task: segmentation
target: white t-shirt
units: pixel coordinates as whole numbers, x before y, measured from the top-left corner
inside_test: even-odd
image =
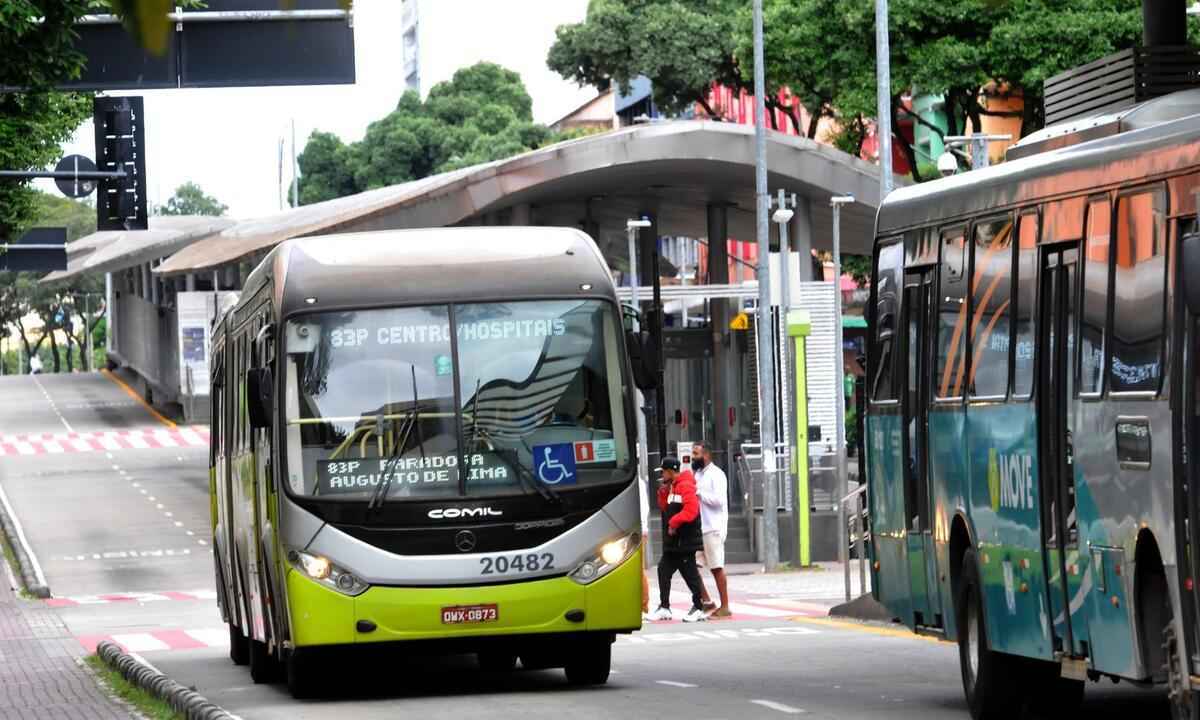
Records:
[[[700,501],[702,528],[703,533],[718,532],[723,541],[727,537],[728,515],[728,481],[724,472],[714,464],[710,463],[701,470],[694,473],[697,484],[697,491]]]

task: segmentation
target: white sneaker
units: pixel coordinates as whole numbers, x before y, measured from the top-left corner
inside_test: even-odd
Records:
[[[701,608],[693,607],[681,620],[686,623],[702,622],[707,620],[707,616]]]
[[[659,607],[653,611],[643,615],[643,619],[650,622],[667,621],[673,620],[673,614],[669,607]]]

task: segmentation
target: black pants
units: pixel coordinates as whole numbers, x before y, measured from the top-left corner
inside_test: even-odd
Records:
[[[670,607],[670,597],[671,581],[675,571],[679,571],[692,594],[693,608],[701,608],[702,583],[696,560],[696,551],[685,551],[665,550],[662,555],[658,568],[658,578],[660,593],[660,607]]]

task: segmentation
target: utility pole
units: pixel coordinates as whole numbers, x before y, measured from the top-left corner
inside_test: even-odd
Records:
[[[292,207],[299,207],[298,184],[298,166],[296,149],[295,128],[294,117],[291,122],[292,158]]]
[[[766,150],[764,53],[762,0],[753,0],[756,163],[756,222],[758,253],[758,279],[759,301],[757,326],[760,421],[760,433],[762,449],[764,566],[766,571],[775,571],[779,561],[778,514],[776,493],[775,422],[774,396],[775,392],[772,307],[771,306],[768,207],[769,203]]]
[[[876,126],[880,158],[880,204],[893,189],[890,75],[890,56],[887,0],[876,0],[877,107],[878,115]]]
[[[840,206],[854,202],[854,197],[849,195],[831,197],[833,225],[833,258],[834,268],[836,347],[835,354],[837,372],[836,377],[836,444],[835,448],[839,488],[839,561],[843,564],[845,580],[845,591],[848,602],[851,594],[850,570],[848,552],[848,532],[845,499],[849,493],[846,463],[845,432],[845,382],[842,311],[840,245]]]
[[[636,410],[637,442],[638,482],[642,484],[638,491],[649,498],[648,438],[644,395],[638,388],[635,392]],[[630,269],[631,303],[639,315],[634,331],[640,334],[639,278],[637,270],[637,237],[640,228],[650,227],[652,222],[643,218],[627,220],[627,232]],[[651,536],[647,528],[643,528],[643,532],[646,549],[643,562],[645,567],[649,567],[653,556]]]

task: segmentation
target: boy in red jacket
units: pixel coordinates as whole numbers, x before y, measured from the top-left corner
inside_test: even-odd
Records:
[[[676,570],[680,572],[692,594],[692,609],[683,617],[683,622],[698,622],[706,619],[701,604],[702,583],[696,561],[696,553],[703,548],[699,502],[694,478],[690,470],[680,471],[680,461],[672,456],[665,456],[661,464],[662,478],[658,491],[658,504],[662,514],[663,537],[662,542],[663,552],[658,568],[660,606],[644,618],[651,621],[671,620],[670,599],[671,581]]]

